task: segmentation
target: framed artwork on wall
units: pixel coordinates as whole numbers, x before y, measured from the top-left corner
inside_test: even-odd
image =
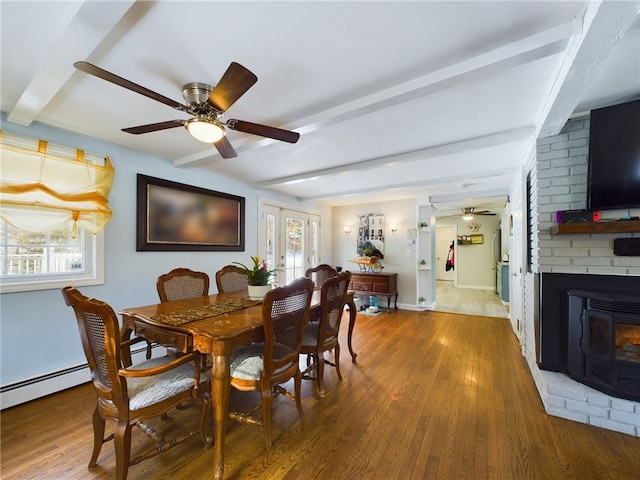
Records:
[[[244,251],[245,199],[246,198],[139,174],[137,174],[137,251]]]
[[[384,242],[385,238],[384,234],[385,230],[383,214],[367,214],[358,216],[359,221],[357,243],[357,254],[360,256],[364,255],[367,247],[377,250],[376,254],[379,258],[383,258],[384,250]]]

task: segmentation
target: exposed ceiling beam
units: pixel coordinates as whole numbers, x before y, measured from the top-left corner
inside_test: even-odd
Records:
[[[413,187],[418,187],[426,189],[430,186],[440,186],[448,184],[459,184],[468,179],[468,172],[461,172],[460,174],[446,177],[433,177],[429,179],[412,182],[407,182],[396,184],[386,184],[383,191],[388,191],[401,188],[404,189],[409,189]],[[297,197],[299,201],[316,201],[331,198],[345,196],[354,196],[362,194],[369,194],[375,192],[380,192],[380,187],[372,187],[356,190],[352,189],[342,192],[336,192],[320,195]],[[518,170],[517,166],[513,168],[507,168],[490,171],[484,171],[480,174],[474,174],[474,183],[493,178],[514,175]],[[466,196],[470,196],[472,191],[467,191]],[[473,196],[478,196],[474,190]],[[504,191],[500,189],[500,195]]]
[[[7,116],[7,121],[28,127],[70,78],[75,71],[73,64],[77,60],[86,58],[113,28],[134,2],[130,1],[107,2],[81,1],[70,3],[61,22],[53,32],[39,58],[35,60],[37,66],[30,81],[17,102]],[[38,8],[35,3],[33,8]]]
[[[498,188],[478,190],[471,192],[459,192],[454,194],[438,195],[429,196],[429,202],[435,204],[451,202],[455,202],[468,199],[481,198],[485,200],[489,198],[495,198],[502,199],[508,196],[510,192],[508,188]]]
[[[535,130],[533,126],[517,129],[435,146],[415,151],[372,159],[341,166],[307,172],[262,182],[254,183],[252,187],[262,189],[290,183],[298,183],[311,180],[316,180],[320,178],[334,176],[355,171],[361,172],[383,166],[395,166],[404,163],[456,154],[464,151],[491,147],[529,139],[533,141],[533,134]]]
[[[581,24],[576,26],[576,33],[571,40],[556,79],[547,97],[548,101],[541,113],[540,131],[538,136],[545,137],[558,134],[574,111],[584,90],[602,67],[619,40],[633,22],[640,9],[640,3],[633,1],[611,2],[589,2]]]
[[[512,43],[393,87],[375,93],[297,121],[286,127],[303,135],[308,134],[320,129],[347,121],[407,102],[439,93],[445,90],[494,76],[507,69],[526,64],[561,52],[565,47],[572,33],[572,24],[564,24],[529,36]],[[188,167],[205,159],[214,160],[222,158],[213,151],[207,151],[174,160],[173,165],[177,167]],[[272,144],[275,140],[265,139],[241,145],[235,149],[239,153]]]

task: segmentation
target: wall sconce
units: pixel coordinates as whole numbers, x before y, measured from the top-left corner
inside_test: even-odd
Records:
[[[392,234],[395,234],[398,230],[398,225],[394,224],[391,224],[390,226],[390,230]]]
[[[352,231],[351,227],[347,225],[344,226],[344,231],[345,235],[350,235],[350,234]]]

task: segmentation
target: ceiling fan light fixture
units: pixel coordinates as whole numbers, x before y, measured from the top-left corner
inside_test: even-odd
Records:
[[[470,214],[464,214],[462,218],[463,220],[468,221],[472,220],[474,218],[472,214],[468,213]]]
[[[199,141],[206,143],[215,143],[225,136],[225,129],[219,121],[206,118],[196,118],[189,119],[185,124],[185,127],[190,134]]]

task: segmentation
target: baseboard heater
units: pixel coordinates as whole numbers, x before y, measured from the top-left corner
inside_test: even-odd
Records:
[[[5,409],[17,405],[86,383],[90,381],[90,372],[87,362],[45,374],[29,378],[11,384],[0,386],[0,409]],[[134,363],[142,361],[146,358],[146,348],[132,350],[132,354]]]

